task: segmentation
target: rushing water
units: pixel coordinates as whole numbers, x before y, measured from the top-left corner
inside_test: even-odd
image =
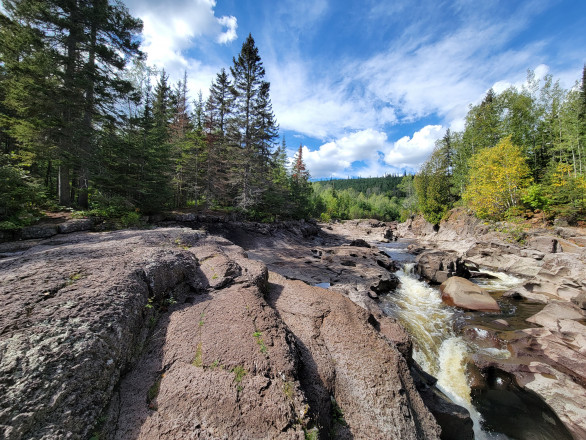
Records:
[[[495,358],[506,359],[511,353],[503,347],[482,344],[465,340],[461,335],[463,327],[470,326],[482,340],[483,332],[488,333],[483,327],[490,328],[497,318],[505,318],[510,325],[509,329],[526,328],[530,325],[523,320],[538,311],[542,306],[529,304],[501,297],[503,292],[519,284],[522,280],[506,274],[485,271],[491,279],[474,280],[495,297],[502,308],[501,314],[466,312],[443,304],[438,290],[419,280],[412,274],[413,256],[404,252],[407,244],[400,242],[381,246],[393,259],[404,263],[404,268],[396,273],[401,282],[399,289],[393,294],[381,298],[381,306],[388,315],[396,317],[411,335],[414,343],[413,357],[424,369],[438,379],[437,386],[456,403],[469,410],[473,423],[476,440],[539,439],[555,439],[566,438],[562,429],[555,427],[551,433],[541,434],[550,428],[549,424],[542,426],[543,418],[558,418],[541,402],[527,392],[514,387],[507,389],[489,389],[477,394],[472,398],[466,368],[472,354],[479,353]],[[528,416],[521,427],[517,417],[524,415]],[[517,405],[509,407],[503,403],[503,399]],[[485,414],[484,419],[477,407]]]
[[[468,357],[468,348],[466,342],[454,332],[453,323],[455,318],[453,309],[444,305],[438,292],[425,283],[418,280],[410,274],[414,263],[408,263],[397,274],[401,282],[400,287],[395,294],[383,300],[387,312],[397,317],[413,337],[414,341],[414,349],[413,356],[422,368],[438,379],[437,386],[456,403],[468,409],[474,422],[475,435],[477,439],[490,438],[480,430],[481,422],[481,416],[471,403],[471,392],[466,375],[466,361]]]

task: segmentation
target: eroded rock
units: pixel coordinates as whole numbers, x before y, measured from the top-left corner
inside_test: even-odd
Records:
[[[449,305],[458,307],[469,310],[484,311],[500,311],[500,308],[495,300],[485,291],[477,285],[461,277],[454,276],[448,279],[440,285],[440,289],[442,296],[442,301]]]

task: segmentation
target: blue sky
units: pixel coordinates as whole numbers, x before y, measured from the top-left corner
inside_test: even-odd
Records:
[[[142,18],[145,25],[143,47],[151,64],[166,68],[175,82],[187,70],[192,96],[201,89],[205,96],[211,82],[222,67],[228,68],[250,32],[254,37],[266,70],[266,79],[270,81],[273,108],[292,155],[301,143],[304,147],[304,157],[313,178],[371,176],[417,170],[447,128],[461,130],[469,104],[478,103],[490,87],[500,91],[512,84],[521,86],[530,68],[540,77],[550,72],[567,89],[580,78],[582,67],[586,61],[586,1],[582,0],[463,0],[445,1],[437,0],[351,1],[327,0],[125,0],[132,14]]]

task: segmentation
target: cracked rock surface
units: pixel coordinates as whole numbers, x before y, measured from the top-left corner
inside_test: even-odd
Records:
[[[96,434],[105,439],[304,439],[307,432],[319,428],[319,438],[439,438],[439,428],[416,392],[404,356],[410,356],[410,343],[403,330],[394,321],[368,312],[337,292],[313,287],[268,273],[265,263],[248,259],[244,251],[226,239],[190,229],[164,228],[152,230],[131,230],[102,233],[79,232],[38,241],[0,259],[0,296],[3,312],[0,316],[0,437],[8,439],[88,438]]]

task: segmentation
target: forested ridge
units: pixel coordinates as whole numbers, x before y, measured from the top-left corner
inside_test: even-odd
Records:
[[[131,218],[165,209],[192,207],[226,210],[239,210],[248,216],[266,218],[307,216],[311,190],[300,150],[293,166],[288,168],[284,140],[278,144],[278,126],[272,110],[269,85],[255,40],[249,35],[228,71],[222,68],[211,85],[208,99],[199,98],[190,104],[187,75],[176,84],[170,84],[168,73],[147,67],[139,46],[142,23],[131,16],[121,3],[104,0],[73,1],[8,0],[4,2],[7,14],[0,14],[0,171],[3,188],[0,198],[0,225],[5,229],[35,221],[37,208],[70,207],[105,216],[127,216]]]
[[[413,181],[417,196],[417,209],[431,222],[438,223],[451,207],[460,205],[468,208],[481,218],[497,220],[518,217],[527,209],[542,210],[547,218],[562,217],[571,223],[584,219],[586,212],[586,65],[581,83],[577,81],[570,90],[563,89],[550,74],[540,81],[531,70],[524,85],[520,88],[512,86],[498,94],[490,89],[480,104],[471,106],[467,115],[464,130],[460,132],[447,131],[436,143],[436,147]]]

